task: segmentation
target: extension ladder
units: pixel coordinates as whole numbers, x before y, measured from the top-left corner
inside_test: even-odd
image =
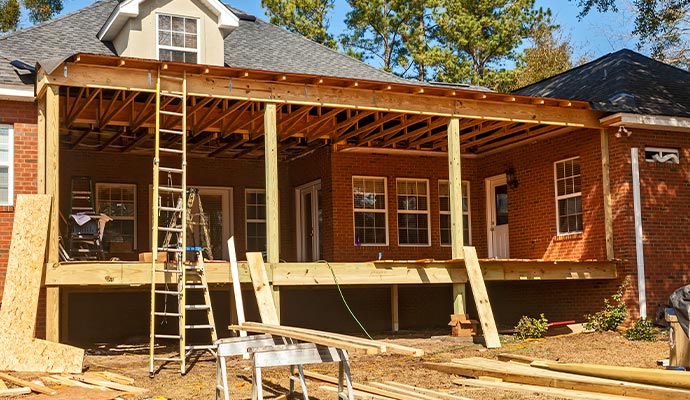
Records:
[[[187,261],[187,207],[186,162],[187,102],[186,73],[177,76],[163,74],[159,68],[156,86],[156,108],[155,151],[153,163],[153,198],[151,292],[150,338],[150,376],[155,375],[155,362],[179,362],[181,375],[187,372],[186,359],[195,350],[214,350],[214,342],[217,337],[209,293],[203,265],[203,255],[199,251],[193,261]],[[156,340],[176,340],[179,345],[178,355],[170,357],[155,357]],[[205,330],[209,332],[209,341],[205,344],[188,344],[187,335],[194,330]],[[188,323],[187,312],[205,312],[205,323]],[[201,291],[204,303],[188,304],[188,291]],[[165,273],[165,282],[174,281],[173,285],[166,284],[162,290],[156,287],[156,274]],[[157,252],[165,252],[165,262],[157,262]],[[170,319],[174,321],[168,331],[160,332]],[[159,247],[159,240],[164,234],[165,238]],[[162,145],[163,139],[168,144]]]
[[[212,245],[210,237],[208,218],[203,209],[201,198],[198,188],[187,188],[187,206],[186,210],[187,222],[187,227],[191,232],[194,225],[199,225],[201,229],[200,247],[205,258],[209,260],[213,260],[213,256]],[[169,247],[173,234],[173,230],[168,229],[166,233],[165,237],[161,246],[165,248]],[[174,228],[177,223],[176,219],[169,219],[168,228]],[[176,208],[181,208],[182,197],[180,196],[176,204]],[[198,213],[193,213],[195,202],[198,208]],[[198,221],[195,221],[195,216],[198,216]]]

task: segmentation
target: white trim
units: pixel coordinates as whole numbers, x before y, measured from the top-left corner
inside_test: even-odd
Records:
[[[10,87],[6,87],[0,86],[0,100],[10,100],[17,101],[32,102],[34,99],[34,89],[27,89]]]
[[[647,319],[646,292],[645,267],[643,245],[643,233],[641,212],[641,200],[640,181],[638,155],[638,148],[634,147],[631,150],[632,172],[633,199],[634,205],[634,219],[635,239],[638,286],[638,297],[640,318]]]
[[[10,206],[13,205],[14,197],[14,153],[14,130],[13,125],[9,124],[0,124],[0,126],[8,126],[8,161],[5,163],[0,162],[0,166],[8,166],[8,195],[7,202],[0,202],[0,205]]]
[[[314,234],[311,245],[315,250],[313,253],[315,260],[321,259],[318,243],[321,232],[320,231],[318,222],[318,206],[320,205],[318,199],[318,193],[321,189],[321,179],[316,180],[299,186],[295,187],[296,223],[296,231],[297,239],[296,243],[297,247],[297,262],[310,261],[315,261],[313,260],[305,260],[303,254],[303,250],[305,243],[303,243],[304,237],[303,238],[302,213],[302,194],[311,192],[313,197],[312,200],[312,210],[317,212],[317,216],[315,219],[313,214],[311,215],[312,219],[312,225],[314,230]],[[314,203],[317,207],[315,209]]]
[[[462,180],[462,189],[461,197],[466,194],[467,200],[467,211],[462,210],[462,215],[467,217],[467,224],[463,223],[463,227],[467,226],[468,235],[467,239],[468,241],[468,245],[472,245],[471,213],[470,192],[470,180]],[[440,187],[443,183],[449,185],[449,180],[445,179],[441,179],[438,181],[439,191],[439,242],[441,247],[452,247],[452,242],[447,244],[442,243],[440,234],[441,230],[440,223],[441,215],[450,215],[451,214],[450,210],[446,211],[441,210],[440,205],[440,199],[442,196],[440,194]],[[444,197],[448,197],[450,202],[450,195]]]
[[[556,161],[553,163],[554,179],[554,190],[555,198],[556,216],[556,220],[557,236],[562,236],[581,233],[584,231],[584,219],[582,230],[571,231],[567,232],[561,232],[560,227],[560,217],[558,204],[559,200],[563,200],[578,197],[582,198],[582,192],[581,187],[579,192],[572,193],[564,195],[558,195],[558,189],[557,166],[560,163],[564,163],[572,160],[581,159],[577,156]],[[581,214],[581,218],[585,217],[583,211]],[[582,175],[580,171],[580,179]]]
[[[418,215],[426,214],[427,218],[427,243],[400,243],[400,227],[399,223],[397,224],[398,232],[398,247],[426,247],[431,246],[431,231],[430,208],[430,190],[429,179],[421,178],[396,178],[396,209],[397,215],[403,214]],[[404,181],[417,183],[420,182],[424,182],[426,186],[426,193],[424,197],[426,197],[426,210],[402,210],[397,206],[398,202],[398,197],[400,196],[399,183]],[[416,193],[415,193],[415,197],[423,197]]]
[[[600,119],[601,124],[604,126],[616,127],[621,126],[645,129],[650,129],[653,127],[662,127],[666,130],[675,131],[690,131],[690,118],[686,117],[682,117],[642,114],[624,113],[617,113]]]
[[[98,39],[102,41],[112,41],[117,35],[125,24],[128,19],[138,17],[140,13],[140,9],[139,5],[146,0],[125,0],[117,6],[97,35]],[[239,26],[239,18],[233,13],[219,0],[200,0],[209,8],[212,13],[218,17],[218,28],[228,34],[233,30]]]
[[[353,175],[352,177],[351,194],[353,222],[353,244],[357,247],[356,236],[355,214],[358,212],[366,212],[383,213],[385,216],[385,223],[386,239],[385,243],[373,243],[369,244],[365,243],[360,243],[359,246],[389,246],[389,232],[388,209],[388,203],[389,199],[387,191],[387,178],[379,176],[367,176]],[[385,199],[384,203],[385,207],[384,209],[356,209],[354,206],[354,179],[370,179],[383,180],[384,186],[384,195]]]
[[[245,223],[244,221],[245,235],[245,248],[248,252],[249,245],[248,244],[248,231],[247,226],[250,222],[254,223],[258,223],[263,222],[267,230],[267,215],[262,219],[249,219],[247,215],[248,206],[247,195],[251,193],[264,193],[264,207],[267,208],[266,197],[265,199],[266,191],[267,190],[263,189],[245,188],[244,197],[244,215]],[[268,242],[267,231],[265,231],[264,235],[266,239],[266,247]],[[265,252],[268,250],[267,247],[265,248],[260,251]],[[251,250],[256,252],[256,249]]]
[[[201,19],[197,17],[186,16],[182,15],[156,12],[154,15],[155,17],[156,55],[156,59],[160,61],[160,49],[174,51],[185,53],[196,53],[196,64],[204,64],[206,59],[202,60],[201,47],[202,49],[201,42],[202,38],[200,32]],[[166,16],[171,17],[171,42],[172,40],[172,33],[177,32],[172,29],[172,18],[175,17],[186,19],[195,20],[196,34],[196,48],[180,47],[174,46],[160,45],[160,23],[159,16]],[[182,33],[187,34],[184,31]],[[170,59],[165,61],[171,61]]]
[[[498,186],[507,185],[507,178],[505,174],[485,178],[486,209],[486,225],[487,237],[488,257],[493,258],[497,257],[494,251],[494,244],[492,226],[492,221],[496,207],[493,189]]]
[[[114,220],[127,221],[133,221],[132,248],[132,252],[136,252],[138,247],[137,242],[138,219],[137,216],[137,185],[133,183],[113,182],[97,182],[95,185],[95,211],[100,213],[100,188],[107,186],[110,191],[115,188],[133,188],[133,194],[132,202],[133,206],[133,212],[132,216],[119,216],[107,214],[107,215]]]

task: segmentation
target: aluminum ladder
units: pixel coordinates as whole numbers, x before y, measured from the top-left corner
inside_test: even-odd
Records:
[[[151,378],[156,373],[156,363],[180,362],[180,373],[184,375],[187,371],[187,357],[196,350],[209,350],[214,352],[214,343],[217,337],[208,287],[203,266],[203,256],[196,252],[196,260],[187,260],[187,202],[186,161],[187,102],[186,72],[176,75],[159,70],[156,83],[155,150],[153,162],[152,245],[149,371]],[[155,355],[156,341],[178,341],[179,349],[177,356],[159,357]],[[189,344],[187,338],[189,331],[208,330],[210,338],[207,344]],[[191,312],[204,311],[206,318],[203,323],[187,323],[187,311]],[[188,291],[201,290],[204,303],[188,304]],[[156,287],[156,276],[165,275],[165,288]],[[157,262],[159,252],[165,253],[165,262]],[[174,321],[166,331],[161,332],[170,320]]]

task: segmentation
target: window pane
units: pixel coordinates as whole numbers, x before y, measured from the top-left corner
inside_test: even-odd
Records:
[[[184,32],[184,18],[182,17],[177,17],[173,16],[172,19],[172,30],[176,32]]]
[[[159,31],[159,39],[158,44],[164,46],[168,46],[172,45],[171,38],[171,33],[167,31]]]
[[[9,126],[0,126],[0,162],[5,163],[9,163],[10,148]]]
[[[186,34],[185,37],[184,47],[194,49],[196,49],[197,45],[197,36],[194,34]]]
[[[197,27],[196,29],[197,24],[197,20],[195,19],[188,18],[186,19],[185,20],[185,32],[187,33],[196,34],[197,32]]]
[[[179,33],[173,32],[172,35],[172,46],[177,47],[184,47],[184,33]]]
[[[171,28],[171,16],[167,15],[159,15],[158,17],[159,25],[159,29],[164,30],[170,30]]]
[[[0,167],[0,203],[7,204],[9,203],[9,184],[8,180],[9,174],[9,167],[5,166],[6,167]]]

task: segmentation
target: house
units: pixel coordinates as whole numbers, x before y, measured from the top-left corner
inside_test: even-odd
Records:
[[[248,251],[265,251],[282,323],[342,331],[358,330],[344,310],[333,274],[352,308],[369,330],[409,329],[446,325],[450,313],[474,312],[463,259],[463,244],[476,247],[498,323],[514,324],[521,315],[544,313],[552,320],[577,319],[596,310],[634,268],[614,252],[613,221],[622,218],[609,200],[609,140],[618,130],[601,122],[609,115],[585,101],[493,92],[478,87],[411,82],[373,68],[213,0],[103,0],[72,13],[0,38],[0,129],[5,156],[0,167],[1,224],[11,224],[14,194],[43,192],[54,196],[45,275],[45,309],[38,313],[48,339],[69,342],[115,340],[148,333],[151,262],[138,262],[139,253],[151,252],[156,218],[156,188],[170,179],[164,174],[154,177],[157,143],[186,156],[187,185],[199,188],[209,218],[214,261],[205,263],[219,328],[231,320],[226,240],[233,235],[240,258]],[[59,258],[59,236],[69,237],[79,183],[89,182],[96,211],[110,215],[102,240],[107,260],[64,261]],[[186,116],[159,117],[160,76],[175,76],[185,84],[181,99],[164,104],[185,104]],[[9,229],[0,230],[0,250],[8,247]],[[178,129],[187,132],[184,141],[174,134]],[[610,182],[620,179],[616,164]]]
[[[629,288],[630,301],[639,306],[639,314],[653,318],[659,307],[668,304],[668,297],[674,290],[690,281],[687,264],[690,259],[690,247],[684,242],[690,233],[688,206],[690,198],[688,159],[690,152],[690,98],[684,89],[690,82],[690,72],[659,62],[627,49],[623,49],[553,77],[518,90],[516,94],[559,97],[590,102],[593,109],[606,113],[601,119],[602,128],[607,130],[610,139],[608,146],[610,173],[609,187],[612,216],[613,250],[616,258],[625,260],[627,274],[632,277]]]

